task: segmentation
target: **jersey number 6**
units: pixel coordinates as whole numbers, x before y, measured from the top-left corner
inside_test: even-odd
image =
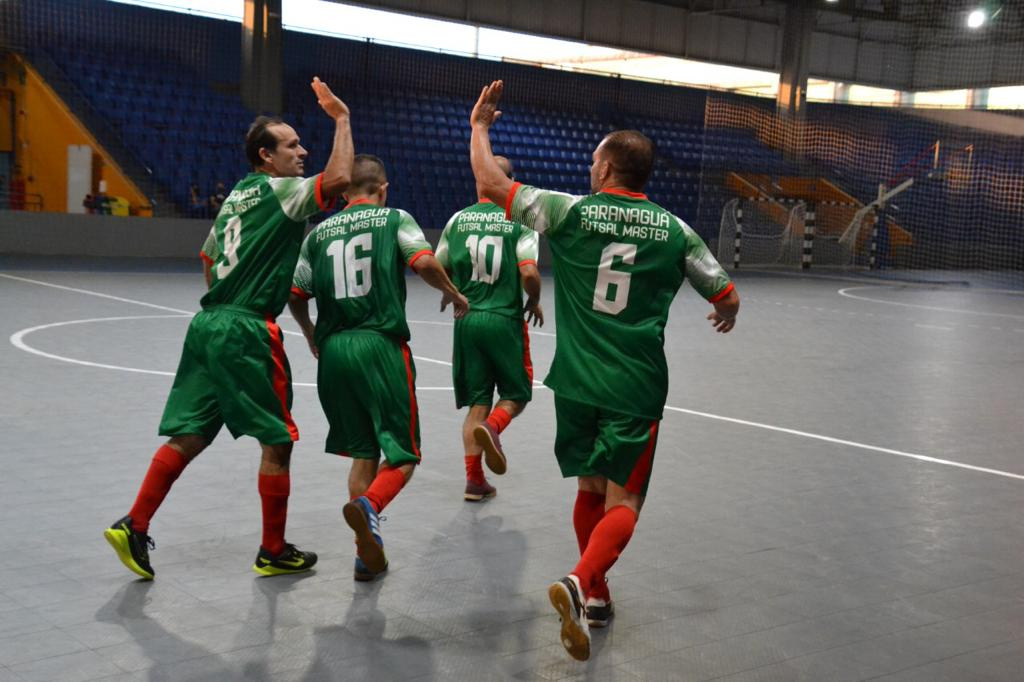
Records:
[[[592,307],[594,310],[614,315],[620,313],[627,305],[630,286],[630,273],[611,269],[616,257],[620,258],[622,263],[630,265],[634,263],[637,248],[636,244],[611,243],[602,250]],[[614,295],[610,299],[611,289],[614,284]]]
[[[336,299],[355,298],[367,295],[372,288],[371,273],[371,259],[369,255],[372,249],[372,233],[363,233],[346,242],[341,240],[331,243],[326,252],[333,260],[333,276]],[[360,254],[355,253],[358,246]]]

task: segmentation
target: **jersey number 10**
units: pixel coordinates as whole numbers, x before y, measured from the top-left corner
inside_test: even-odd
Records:
[[[502,246],[503,242],[502,238],[497,236],[485,236],[471,235],[466,240],[466,246],[470,255],[473,269],[471,280],[491,284],[495,282],[499,277],[501,265]],[[487,253],[489,247],[493,249],[488,263]]]
[[[332,242],[327,249],[327,254],[332,257],[335,299],[355,298],[367,295],[372,287],[371,274],[372,270],[370,254],[372,247],[372,233],[363,233],[347,241],[340,240]],[[357,247],[361,252],[357,254]]]

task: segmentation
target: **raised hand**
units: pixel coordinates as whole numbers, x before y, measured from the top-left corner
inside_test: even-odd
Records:
[[[497,106],[500,100],[503,90],[503,81],[497,80],[483,88],[470,116],[470,124],[474,127],[479,125],[488,128],[501,116],[501,111],[497,110]]]
[[[318,77],[314,77],[311,86],[317,97],[318,103],[328,116],[335,120],[343,116],[350,116],[350,111],[346,104],[331,91],[327,84],[321,81]]]

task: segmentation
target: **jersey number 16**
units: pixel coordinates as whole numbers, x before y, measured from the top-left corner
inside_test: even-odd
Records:
[[[332,257],[335,299],[355,298],[367,295],[372,287],[371,274],[372,270],[370,254],[372,247],[372,233],[363,233],[347,241],[340,240],[332,242],[327,249],[327,254]]]

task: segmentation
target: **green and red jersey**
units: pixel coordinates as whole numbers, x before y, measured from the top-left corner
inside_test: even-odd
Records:
[[[333,333],[345,330],[369,330],[407,341],[410,336],[405,314],[406,286],[404,269],[422,256],[432,252],[422,230],[409,213],[399,209],[380,207],[365,200],[358,200],[318,225],[303,242],[293,276],[292,291],[305,298],[315,297],[317,301],[317,319],[314,336],[317,344]]]
[[[545,384],[568,399],[648,419],[661,419],[668,388],[668,371],[664,351],[664,330],[672,301],[685,278],[704,299],[714,302],[726,296],[734,285],[698,235],[683,221],[638,193],[612,189],[583,197],[548,191],[515,183],[506,202],[506,217],[547,236],[551,247],[555,284],[556,319],[558,334],[555,356]]]
[[[536,265],[538,256],[538,240],[536,232],[506,219],[504,210],[490,201],[483,200],[452,215],[441,236],[436,254],[439,261],[451,274],[452,281],[469,301],[471,311],[486,311],[521,319],[523,312],[522,290],[518,267],[528,264]]]
[[[216,305],[240,306],[261,314],[276,317],[287,303],[292,276],[308,218],[327,208],[320,190],[321,175],[309,178],[293,177],[272,177],[264,173],[252,172],[236,184],[226,199],[199,254],[211,267],[212,281],[208,291],[200,301],[204,309]]]

